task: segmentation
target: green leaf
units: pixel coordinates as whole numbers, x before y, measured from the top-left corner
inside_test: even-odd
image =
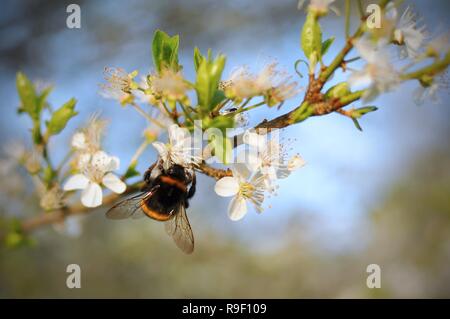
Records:
[[[334,35],[333,37],[330,38],[324,41],[321,46],[321,56],[324,56],[327,52],[334,41],[335,39]]]
[[[22,72],[18,72],[16,78],[16,84],[21,103],[21,105],[19,109],[19,113],[25,112],[29,114],[34,121],[38,121],[40,117],[40,112],[41,110],[37,102],[36,93],[35,88],[32,82]]]
[[[364,115],[368,113],[373,112],[377,110],[378,110],[378,108],[374,106],[365,106],[367,107],[363,107],[353,110],[352,115],[353,117],[358,118],[359,118]]]
[[[363,131],[362,128],[359,123],[357,119],[356,118],[352,118],[352,120],[355,126],[358,130]]]
[[[305,55],[310,61],[312,67],[314,67],[317,62],[321,52],[322,48],[322,35],[321,28],[317,16],[313,12],[309,12],[307,16],[306,20],[303,26],[301,34],[301,46],[303,51]]]
[[[226,99],[225,93],[221,90],[218,89],[215,93],[213,97],[211,105],[214,106],[215,106],[222,102]]]
[[[137,162],[136,162],[129,166],[125,174],[124,173],[124,178],[125,180],[136,176],[139,176],[140,174],[136,169]]]
[[[343,97],[349,94],[350,92],[350,88],[347,82],[342,82],[332,87],[325,93],[325,97],[328,99],[333,98],[338,98]]]
[[[195,71],[197,71],[200,65],[205,58],[200,52],[200,51],[197,46],[196,48],[195,46],[194,51],[194,63]]]
[[[177,35],[171,37],[166,33],[160,30],[156,30],[153,38],[152,47],[152,51],[153,61],[156,69],[159,74],[164,68],[168,68],[176,72],[181,68],[178,62],[179,36]]]
[[[38,97],[37,95],[37,102],[36,102],[39,109],[42,110],[46,107],[47,107],[47,99],[49,95],[53,89],[53,87],[49,86],[44,89]]]
[[[217,91],[218,91],[218,87],[225,64],[227,58],[223,55],[219,55],[214,61],[209,58],[202,61],[198,68],[197,73],[197,77],[195,86],[200,107],[209,111],[217,104],[213,104],[222,99]]]
[[[226,136],[226,129],[229,128],[233,128],[234,126],[234,119],[233,117],[225,116],[218,116],[208,122],[205,128],[211,128],[209,127],[217,128],[221,130],[223,135]]]
[[[71,118],[78,114],[74,109],[77,101],[73,98],[72,98],[53,113],[49,121],[46,122],[47,127],[49,135],[55,135],[60,133],[64,129],[68,122]]]

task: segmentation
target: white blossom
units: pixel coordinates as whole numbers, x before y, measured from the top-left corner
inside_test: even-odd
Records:
[[[71,144],[75,152],[72,166],[78,173],[70,177],[63,186],[63,191],[69,191],[78,189],[82,190],[81,201],[84,206],[89,207],[96,207],[101,205],[103,198],[101,184],[116,193],[123,193],[126,188],[126,184],[111,172],[119,169],[120,162],[117,157],[109,155],[102,150],[101,143],[102,138],[106,124],[106,121],[100,120],[96,114],[90,120],[87,126],[75,133],[72,138]]]
[[[225,197],[229,197],[233,196],[228,208],[228,214],[230,219],[234,221],[242,219],[247,214],[247,203],[251,203],[259,213],[263,211],[262,205],[264,200],[264,195],[265,187],[263,175],[257,173],[252,175],[243,165],[236,165],[232,168],[233,176],[224,177],[218,180],[215,185],[215,192],[220,196]]]
[[[405,48],[401,52],[401,57],[408,57],[413,58],[417,57],[420,48],[422,48],[424,41],[426,37],[425,25],[419,26],[417,21],[416,14],[411,11],[409,6],[404,12],[400,18],[394,31],[394,38],[398,44],[403,45]]]
[[[447,53],[447,52],[450,48],[450,35],[449,33],[445,33],[434,37],[433,38],[427,45],[427,53],[431,55],[439,57],[443,54]]]
[[[441,101],[440,100],[438,95],[442,90],[448,92],[448,78],[447,73],[443,73],[433,78],[432,83],[425,85],[423,84],[418,88],[414,91],[414,99],[417,105],[423,105],[426,101],[431,100],[431,102],[437,103]]]
[[[196,155],[196,151],[191,145],[191,137],[189,133],[186,129],[181,128],[176,124],[172,124],[168,129],[168,133],[169,141],[165,144],[161,142],[157,141],[152,143],[152,144],[158,152],[161,160],[163,164],[164,169],[167,169],[174,164],[177,164],[185,167],[189,167],[200,162],[201,158],[200,156]]]
[[[222,83],[221,86],[224,90],[227,97],[241,101],[241,100],[257,96],[265,96],[270,106],[280,103],[298,94],[300,90],[297,86],[297,83],[291,81],[291,77],[284,72],[277,70],[277,63],[270,63],[257,74],[251,74],[246,67],[241,67],[232,72],[230,79],[227,81]]]
[[[100,119],[98,115],[94,114],[89,120],[86,126],[74,134],[71,141],[71,145],[76,152],[83,153],[94,154],[96,151],[101,150],[101,142],[107,123],[105,120]]]
[[[113,68],[105,67],[104,73],[106,82],[108,83],[100,85],[101,89],[100,93],[103,97],[116,100],[123,104],[131,97],[131,90],[137,88],[133,81],[134,77],[137,75],[137,71],[133,71],[132,73],[128,74],[124,69],[120,68]]]
[[[261,138],[264,136],[257,137],[253,134],[259,135],[255,133],[251,133],[247,139],[246,143],[257,147],[254,149],[250,149],[247,155],[247,165],[251,171],[255,172],[259,171],[263,176],[265,181],[266,189],[273,192],[276,188],[274,184],[276,180],[286,178],[291,174],[291,172],[305,165],[305,161],[297,154],[291,157],[289,157],[288,153],[283,144],[278,141],[278,138],[273,138],[267,142]]]
[[[120,162],[117,157],[111,156],[102,151],[98,151],[91,156],[90,154],[85,154],[83,162],[80,166],[80,173],[74,175],[69,178],[64,185],[63,189],[66,191],[76,190],[78,189],[82,190],[81,201],[84,206],[89,207],[96,207],[101,205],[102,201],[102,190],[101,185],[104,185],[112,191],[119,194],[124,192],[126,189],[126,184],[112,172],[119,168]]]
[[[349,78],[349,84],[352,86],[367,86],[365,94],[363,96],[363,101],[368,101],[373,99],[381,93],[388,91],[394,87],[399,83],[398,75],[393,66],[389,60],[389,56],[385,48],[384,42],[380,41],[376,44],[367,39],[360,39],[354,44],[360,55],[367,63],[363,69],[358,71],[354,71]]]
[[[172,120],[167,116],[166,112],[162,111],[156,105],[152,110],[150,115],[155,121],[148,126],[144,131],[143,134],[146,139],[151,142],[155,141],[162,134],[173,124]]]
[[[132,94],[136,97],[137,101],[141,103],[145,103],[153,105],[157,105],[158,101],[158,98],[153,91],[148,82],[147,77],[142,76],[140,81],[139,84],[139,89],[132,90]]]
[[[160,95],[170,101],[186,101],[187,97],[187,92],[190,88],[189,84],[186,81],[181,73],[182,72],[175,72],[169,69],[163,69],[160,75],[156,75],[151,77],[151,88],[155,93]]]

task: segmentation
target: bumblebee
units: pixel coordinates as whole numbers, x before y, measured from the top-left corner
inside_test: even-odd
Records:
[[[184,252],[188,254],[192,253],[194,248],[194,236],[188,218],[186,214],[186,210],[189,206],[189,200],[194,196],[196,188],[196,178],[194,170],[175,164],[165,169],[162,161],[160,160],[151,165],[144,175],[144,185],[139,194],[124,200],[116,204],[107,211],[106,216],[111,219],[137,218],[146,216],[155,220],[165,222],[165,228],[168,235],[172,237],[177,246]]]

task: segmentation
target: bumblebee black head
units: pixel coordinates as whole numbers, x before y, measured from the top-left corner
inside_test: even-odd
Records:
[[[185,181],[187,180],[186,172],[184,167],[180,165],[176,164],[175,164],[169,168],[166,173],[168,175],[178,180]]]

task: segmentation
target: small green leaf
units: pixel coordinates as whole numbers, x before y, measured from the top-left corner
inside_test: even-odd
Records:
[[[195,71],[197,71],[200,65],[205,58],[200,52],[200,51],[197,46],[196,48],[195,46],[194,51],[194,63]]]
[[[378,110],[378,108],[374,106],[365,106],[367,107],[363,107],[353,110],[352,115],[353,117],[358,118],[359,118],[364,115],[368,113],[373,112],[377,110]]]
[[[35,88],[32,82],[22,72],[18,72],[16,78],[16,84],[19,96],[21,101],[21,105],[19,109],[19,113],[25,112],[28,113],[33,120],[38,121],[40,116],[40,109],[37,101]]]
[[[338,98],[343,97],[349,94],[350,92],[350,88],[347,82],[342,82],[332,87],[325,93],[325,97],[328,99],[333,98]]]
[[[179,35],[176,35],[172,37],[160,30],[156,30],[153,38],[152,47],[152,51],[153,61],[156,69],[159,74],[164,68],[168,68],[176,72],[180,69],[180,65],[178,63]]]
[[[225,93],[221,90],[218,89],[215,93],[212,100],[212,106],[215,106],[222,102],[226,99]]]
[[[355,126],[358,130],[363,131],[362,128],[359,123],[357,119],[356,118],[352,118],[352,120]]]
[[[226,136],[226,129],[229,128],[233,128],[234,126],[234,119],[233,117],[225,116],[218,116],[211,120],[212,121],[207,122],[207,126],[204,127],[208,128],[213,127],[213,128],[217,128],[221,130],[224,136]]]
[[[321,56],[324,56],[327,52],[334,41],[335,39],[334,35],[333,37],[330,38],[324,41],[321,46]]]
[[[43,90],[42,91],[38,97],[37,95],[37,102],[36,102],[39,109],[42,110],[47,107],[47,99],[53,88],[54,87],[48,86],[50,87],[47,87]]]
[[[47,127],[49,135],[55,135],[60,133],[64,129],[68,122],[71,118],[78,114],[74,109],[76,104],[76,99],[72,98],[53,113],[49,121],[46,122]]]
[[[223,55],[219,55],[214,61],[211,59],[203,59],[197,71],[197,77],[195,86],[200,107],[209,111],[215,106],[214,102],[221,100],[221,96],[217,95],[218,87],[225,64],[227,58]]]
[[[320,57],[320,55],[322,48],[322,34],[320,25],[317,16],[313,12],[309,12],[307,16],[306,20],[303,26],[301,34],[301,46],[303,51],[305,55],[310,61],[311,66],[309,67],[314,67]]]
[[[140,174],[136,169],[136,166],[137,162],[129,166],[125,174],[124,175],[124,179],[128,179],[137,176],[141,175]]]

